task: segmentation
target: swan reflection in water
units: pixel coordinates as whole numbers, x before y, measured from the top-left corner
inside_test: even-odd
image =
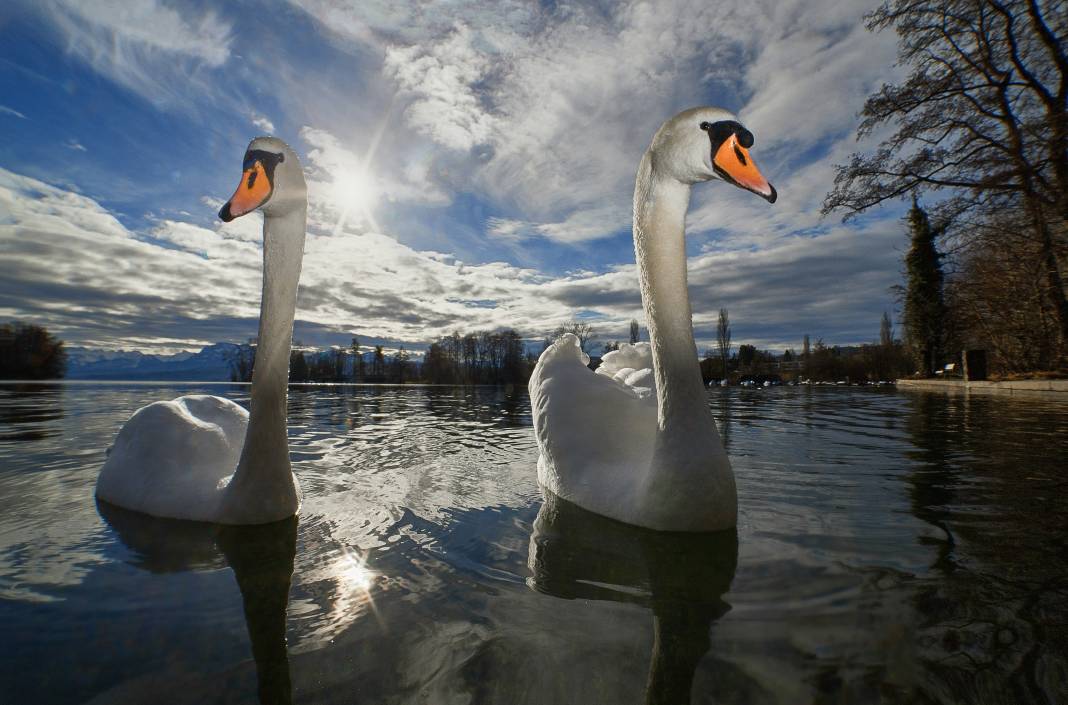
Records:
[[[295,556],[298,519],[293,517],[266,525],[228,526],[159,518],[121,508],[98,499],[97,507],[100,514],[115,532],[123,544],[135,554],[137,567],[154,572],[218,568],[228,564],[233,570],[242,598],[247,627],[256,668],[259,700],[265,705],[288,705],[293,700],[286,640],[286,614]]]
[[[729,589],[736,570],[738,546],[736,529],[704,534],[653,531],[621,523],[587,511],[546,492],[531,535],[528,565],[532,574],[527,583],[536,591],[566,599],[605,600],[649,606],[653,613],[654,643],[646,689],[647,705],[689,704],[696,667],[710,647],[709,631],[713,623],[731,608],[722,598]]]

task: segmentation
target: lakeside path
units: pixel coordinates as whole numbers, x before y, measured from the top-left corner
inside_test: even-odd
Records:
[[[1039,396],[1048,399],[1057,399],[1068,401],[1068,380],[1026,380],[994,382],[935,379],[898,379],[896,383],[897,389],[905,391],[935,391],[992,394]]]

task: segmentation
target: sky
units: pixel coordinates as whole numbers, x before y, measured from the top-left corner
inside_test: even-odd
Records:
[[[626,339],[630,319],[644,323],[631,238],[631,202],[637,165],[660,123],[685,108],[707,104],[733,111],[757,139],[750,153],[780,195],[775,205],[719,181],[695,186],[686,225],[690,292],[698,350],[714,344],[719,308],[729,309],[734,343],[797,350],[805,333],[834,345],[876,340],[883,311],[892,311],[907,239],[899,203],[847,223],[819,212],[838,165],[866,145],[855,142],[857,115],[867,94],[897,77],[895,36],[867,32],[861,19],[874,5],[843,0],[486,3],[295,0],[217,3],[194,0],[10,0],[0,5],[0,317],[43,324],[71,345],[168,353],[221,341],[242,342],[256,334],[261,274],[261,216],[257,213],[223,225],[215,214],[236,186],[248,140],[266,132],[285,139],[300,155],[309,181],[309,226],[294,335],[304,345],[325,347],[351,340],[419,349],[443,334],[510,327],[536,341],[568,318],[589,322],[600,340]]]

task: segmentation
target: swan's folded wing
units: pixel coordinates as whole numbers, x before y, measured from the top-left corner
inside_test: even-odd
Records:
[[[622,369],[627,368],[637,370],[646,368],[651,369],[653,365],[651,347],[646,341],[632,344],[625,343],[620,345],[618,349],[607,353],[602,357],[601,364],[597,370],[598,374],[613,376]]]
[[[548,488],[566,498],[586,487],[600,487],[602,492],[619,483],[635,467],[647,467],[651,457],[656,426],[656,401],[648,389],[636,388],[605,374],[594,374],[587,367],[574,336],[564,336],[542,353],[530,383],[532,413],[543,465],[549,469]],[[640,376],[642,370],[629,372]]]
[[[617,350],[606,353],[596,371],[598,375],[611,378],[620,384],[631,389],[640,397],[655,396],[656,390],[653,375],[651,346],[647,343],[641,342],[633,344],[621,344]]]
[[[157,516],[201,520],[210,515],[218,495],[219,483],[234,472],[241,450],[248,421],[248,412],[231,400],[205,395],[190,395],[170,401],[155,402],[137,410],[120,430],[97,479],[97,496],[116,505]]]

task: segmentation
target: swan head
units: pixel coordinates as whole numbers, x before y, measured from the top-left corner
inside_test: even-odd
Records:
[[[235,193],[219,212],[219,218],[225,223],[259,208],[268,216],[279,216],[307,205],[307,188],[299,159],[294,151],[283,141],[275,137],[266,136],[253,139],[246,149],[241,180]]]
[[[732,113],[722,109],[710,107],[700,107],[684,111],[665,122],[655,135],[650,150],[653,168],[659,173],[669,174],[682,183],[691,184],[713,180],[720,180],[752,192],[774,204],[778,193],[758,170],[748,151],[754,142],[754,135],[742,125]]]

